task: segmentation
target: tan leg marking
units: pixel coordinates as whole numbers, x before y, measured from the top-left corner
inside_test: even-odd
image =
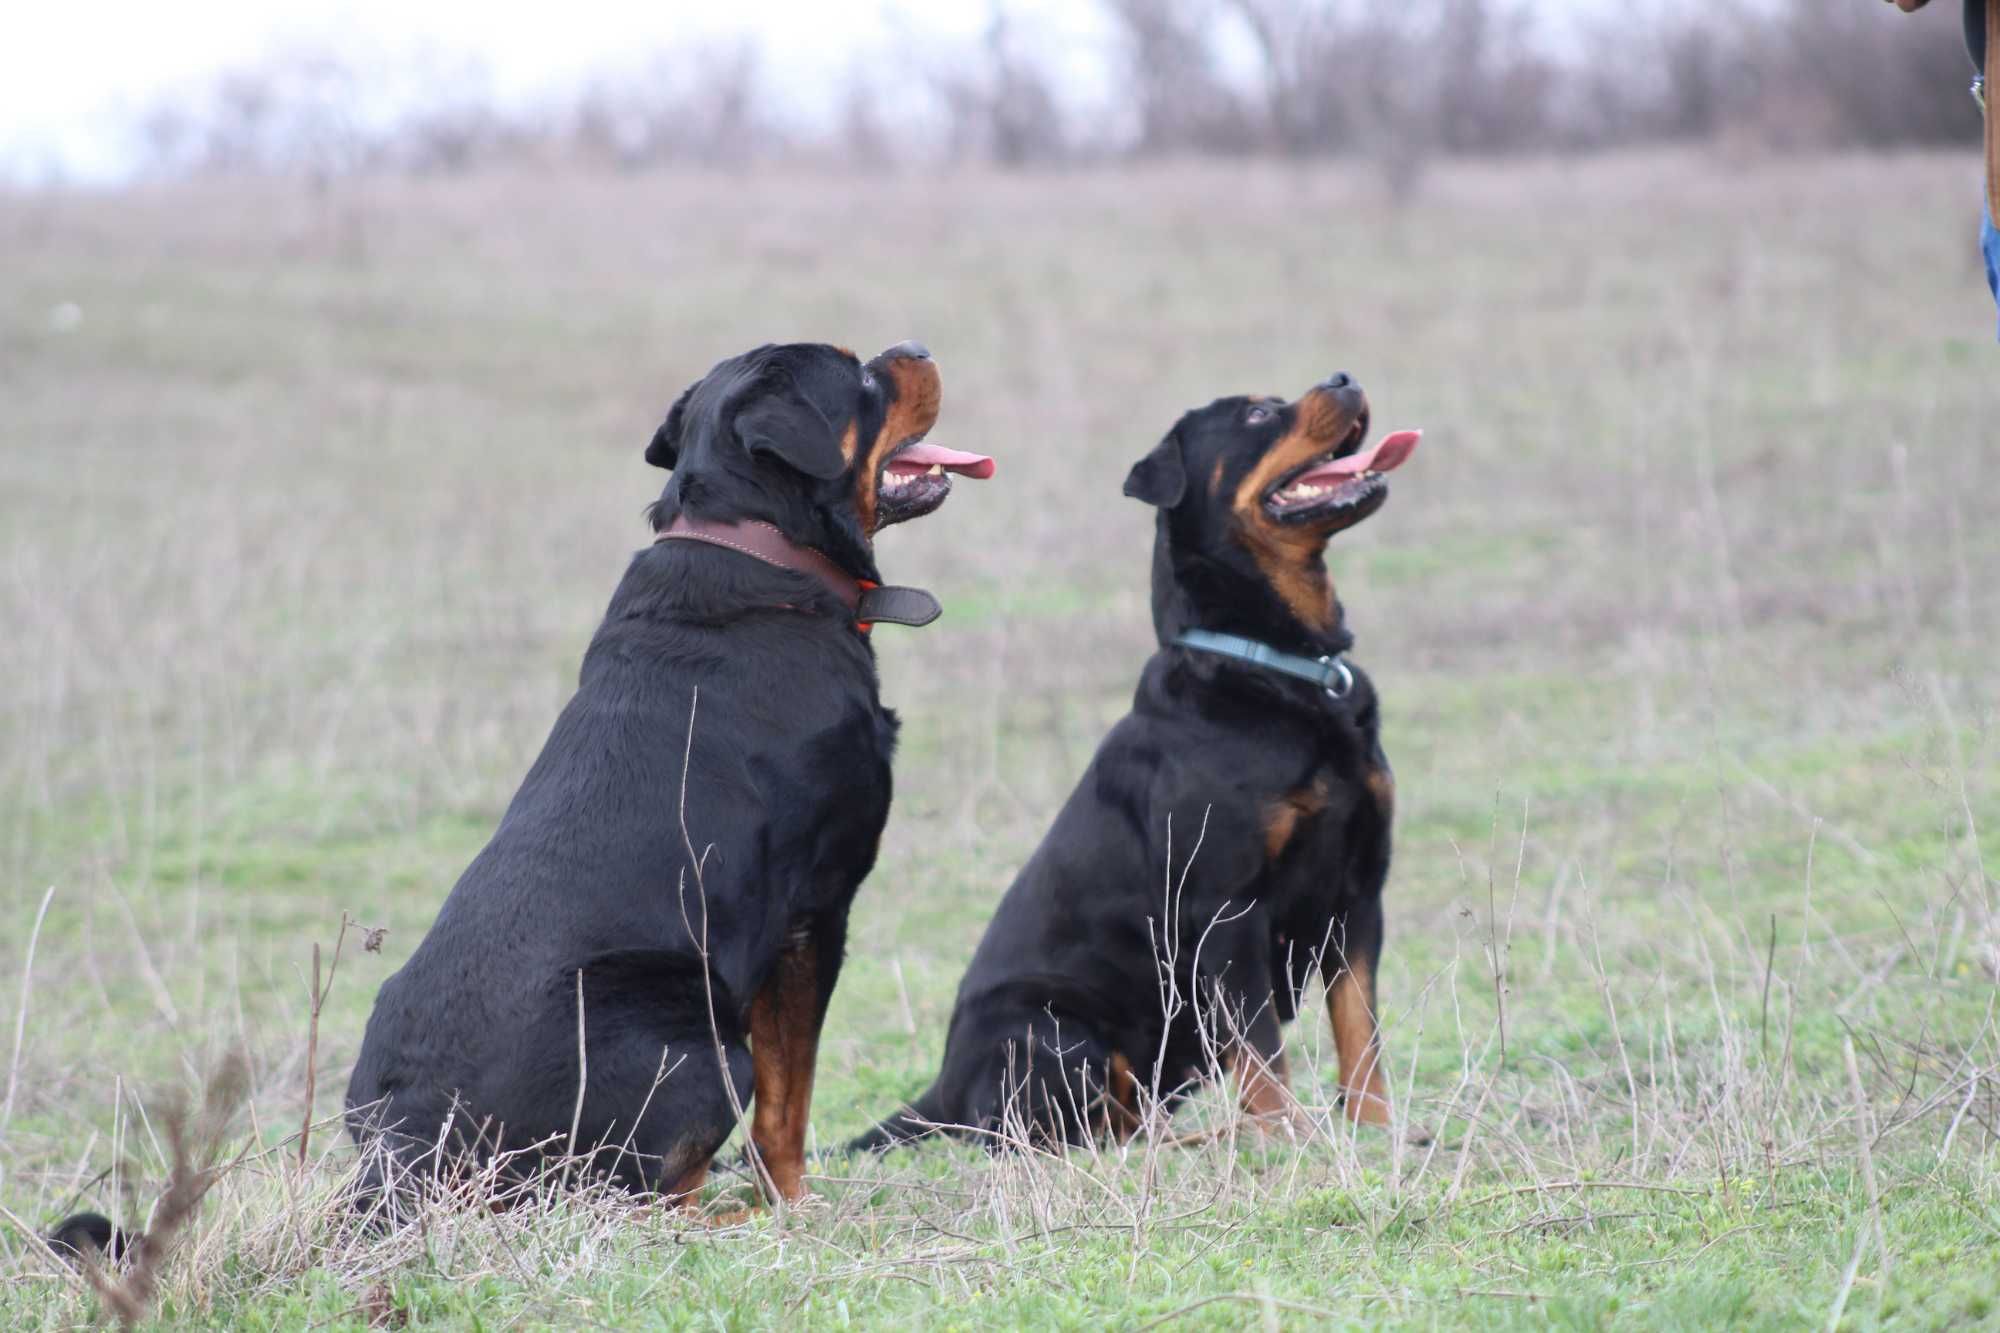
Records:
[[[1289,1089],[1288,1060],[1282,1049],[1268,1062],[1246,1043],[1238,1042],[1228,1059],[1237,1085],[1239,1105],[1244,1114],[1261,1121],[1279,1122],[1288,1118],[1297,1106]]]
[[[1375,983],[1370,965],[1357,960],[1345,966],[1328,986],[1329,1011],[1340,1067],[1340,1080],[1349,1119],[1361,1124],[1388,1125],[1390,1110],[1387,1086],[1381,1067],[1381,1051],[1375,1005]]]
[[[1117,1142],[1122,1143],[1130,1139],[1140,1126],[1139,1099],[1139,1083],[1129,1061],[1122,1052],[1114,1052],[1109,1061],[1105,1108],[1105,1127]]]
[[[754,1111],[751,1136],[777,1194],[788,1202],[804,1197],[804,1145],[809,1113],[819,1032],[816,951],[809,942],[784,951],[751,1006],[750,1036],[754,1081]]]
[[[664,1191],[670,1202],[690,1210],[698,1210],[700,1205],[700,1194],[705,1185],[711,1163],[709,1159],[704,1159],[685,1172]]]

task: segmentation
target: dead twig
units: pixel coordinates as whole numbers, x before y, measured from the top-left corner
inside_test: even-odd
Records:
[[[35,954],[44,920],[56,887],[52,885],[44,892],[29,939],[25,957],[4,1106],[0,1108],[0,1128],[10,1123],[15,1103],[20,1063],[24,1040]]]
[[[302,1124],[298,1147],[298,1166],[303,1171],[307,1164],[316,1090],[316,1061],[320,1017],[337,973],[345,938],[352,922],[347,912],[343,911],[334,951],[322,987],[321,980],[321,949],[316,941],[313,946],[312,965]],[[378,950],[385,930],[362,928],[365,936],[364,946],[371,951]]]
[[[1777,930],[1776,914],[1770,914],[1770,932],[1766,964],[1763,980],[1760,1010],[1760,1050],[1763,1060],[1768,1064],[1768,1022],[1770,989],[1773,971]]]

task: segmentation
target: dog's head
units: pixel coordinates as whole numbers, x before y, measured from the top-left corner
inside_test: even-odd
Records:
[[[939,415],[941,383],[936,364],[921,345],[905,341],[865,363],[846,349],[823,344],[767,345],[724,361],[680,395],[646,449],[646,461],[675,473],[652,514],[655,527],[663,527],[684,508],[716,520],[760,519],[774,523],[795,540],[817,547],[859,575],[873,577],[872,538],[880,528],[930,513],[949,497],[952,473],[983,479],[995,471],[992,459],[924,442]]]
[[[1155,592],[1156,615],[1164,611],[1162,597],[1176,592],[1192,602],[1178,616],[1190,623],[1158,626],[1165,635],[1196,625],[1265,637],[1301,637],[1313,642],[1334,632],[1339,612],[1322,558],[1329,537],[1371,516],[1389,497],[1385,474],[1409,458],[1421,433],[1400,431],[1363,450],[1369,423],[1368,398],[1350,376],[1338,373],[1289,403],[1277,397],[1229,397],[1185,414],[1158,446],[1130,470],[1124,492],[1161,509]]]

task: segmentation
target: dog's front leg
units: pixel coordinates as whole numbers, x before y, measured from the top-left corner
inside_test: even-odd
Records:
[[[816,931],[794,931],[751,1005],[750,1034],[754,1084],[754,1111],[751,1135],[770,1187],[786,1202],[804,1197],[804,1153],[819,1036],[838,961],[838,946],[827,948]]]
[[[1232,1044],[1227,1060],[1234,1073],[1240,1109],[1246,1116],[1271,1125],[1284,1124],[1294,1113],[1297,1105],[1289,1089],[1289,1063],[1283,1047],[1280,1025],[1268,1002],[1249,1024],[1249,1030]]]
[[[1380,947],[1350,946],[1327,989],[1331,1022],[1340,1068],[1340,1080],[1347,1117],[1360,1124],[1387,1125],[1390,1121],[1389,1095],[1383,1071],[1379,1026],[1376,1011],[1375,966]],[[1350,932],[1356,924],[1350,916]]]
[[[1383,941],[1383,914],[1380,900],[1389,870],[1395,782],[1379,749],[1365,782],[1371,800],[1361,803],[1350,826],[1353,862],[1348,888],[1349,906],[1339,927],[1332,958],[1326,960],[1328,1010],[1340,1066],[1340,1081],[1347,1117],[1357,1123],[1386,1127],[1392,1119],[1383,1059],[1376,993],[1376,974]]]

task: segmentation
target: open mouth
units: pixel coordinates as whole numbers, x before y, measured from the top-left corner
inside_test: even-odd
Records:
[[[1287,524],[1338,519],[1349,525],[1370,515],[1388,496],[1387,474],[1403,464],[1414,451],[1422,436],[1422,431],[1408,430],[1393,432],[1367,451],[1360,449],[1370,423],[1364,413],[1337,445],[1283,477],[1263,500],[1265,511],[1273,520]]]
[[[992,477],[996,465],[990,457],[929,444],[920,435],[901,444],[889,454],[882,467],[878,480],[877,528],[929,514],[940,506],[951,493],[951,475],[963,475],[979,481]]]

